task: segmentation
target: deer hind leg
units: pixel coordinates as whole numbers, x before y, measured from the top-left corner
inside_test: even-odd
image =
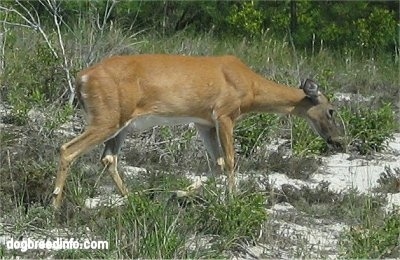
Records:
[[[122,145],[128,133],[128,127],[125,127],[114,137],[110,139],[105,142],[105,147],[103,153],[101,157],[101,161],[103,165],[107,167],[108,171],[122,196],[126,196],[128,194],[128,190],[122,180],[119,174],[117,169],[118,161],[118,155],[120,151]]]
[[[55,188],[53,192],[54,197],[53,200],[53,208],[59,208],[61,204],[62,200],[62,196],[63,190],[68,173],[69,168],[76,158],[88,151],[94,146],[103,142],[117,131],[117,128],[115,127],[108,128],[91,126],[86,129],[84,133],[65,144],[61,146],[59,167],[55,183]]]

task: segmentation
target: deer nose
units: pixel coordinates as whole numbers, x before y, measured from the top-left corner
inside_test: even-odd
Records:
[[[334,150],[338,151],[342,151],[346,150],[343,148],[345,147],[344,144],[343,140],[340,138],[339,137],[333,138],[331,136],[327,138],[327,142],[329,146],[331,146]]]

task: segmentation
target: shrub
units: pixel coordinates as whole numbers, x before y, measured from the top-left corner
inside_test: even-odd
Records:
[[[392,258],[394,259],[400,257],[400,214],[395,211],[384,218],[383,222],[378,224],[369,224],[368,222],[356,227],[351,228],[349,232],[345,236],[346,242],[343,243],[346,249],[344,253],[347,258],[361,258],[365,259],[369,258]]]
[[[300,155],[315,154],[320,154],[327,150],[327,146],[326,142],[313,131],[304,119],[297,118],[293,118],[293,126],[292,130],[293,140],[293,150],[296,154]]]
[[[240,122],[239,123],[235,130],[235,136],[239,143],[240,147],[239,153],[248,156],[260,145],[267,139],[272,131],[277,125],[279,118],[278,116],[269,114],[254,114],[249,116]]]
[[[35,106],[43,107],[50,102],[54,101],[60,97],[62,89],[60,86],[65,85],[64,75],[57,59],[53,55],[48,47],[43,43],[33,43],[30,49],[22,47],[20,51],[6,53],[13,56],[6,58],[10,61],[6,67],[4,79],[6,88],[3,89],[4,96],[12,107],[12,116],[15,124],[26,124],[28,111]]]
[[[251,240],[257,236],[263,224],[266,220],[265,195],[253,191],[239,194],[225,199],[221,197],[224,188],[219,188],[213,183],[209,183],[202,193],[203,197],[189,197],[183,204],[180,197],[178,202],[167,191],[176,189],[177,183],[183,181],[175,176],[170,178],[165,178],[163,182],[153,183],[155,188],[131,194],[126,204],[120,208],[110,207],[105,207],[98,210],[95,217],[87,224],[91,230],[95,231],[97,236],[109,241],[110,251],[104,253],[113,257],[145,258],[185,258],[193,256],[220,256],[224,251],[232,248],[237,241]],[[199,248],[194,252],[186,244],[194,238],[198,239],[211,234],[219,248],[211,249]]]
[[[377,182],[378,182],[379,186],[375,188],[375,191],[380,192],[392,193],[396,193],[400,191],[400,168],[397,167],[392,170],[392,168],[386,165],[385,170],[385,171],[380,174],[380,177]]]
[[[266,199],[263,194],[254,192],[252,188],[246,192],[236,194],[232,197],[226,197],[224,201],[218,194],[224,193],[220,188],[211,187],[211,190],[206,190],[204,200],[208,202],[204,205],[199,205],[192,209],[193,221],[200,231],[206,234],[216,235],[221,238],[220,241],[225,249],[231,247],[233,243],[242,240],[254,239],[257,235],[262,225],[267,220],[267,214],[265,210],[265,203]],[[211,186],[216,185],[211,183]]]
[[[342,109],[341,114],[348,128],[348,133],[351,139],[351,145],[355,146],[361,154],[368,154],[375,151],[382,151],[387,145],[389,139],[393,138],[393,132],[398,128],[394,112],[390,103],[387,103],[377,109],[372,109],[369,107],[358,107],[355,109],[351,107]]]
[[[257,10],[254,4],[254,1],[244,1],[240,7],[234,4],[229,15],[227,18],[228,21],[234,29],[244,35],[248,35],[253,36],[262,34],[263,17],[263,13],[259,10]]]
[[[123,258],[127,257],[132,258],[181,258],[186,255],[179,249],[183,248],[186,236],[185,227],[181,223],[183,216],[173,207],[164,201],[153,200],[152,197],[142,193],[129,196],[127,204],[123,207],[119,208],[103,208],[98,214],[98,219],[94,221],[100,236],[105,238],[109,241],[112,254],[119,258]]]

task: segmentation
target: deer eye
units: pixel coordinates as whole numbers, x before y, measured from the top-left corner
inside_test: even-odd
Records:
[[[328,109],[327,114],[328,118],[332,118],[334,113],[334,109]]]

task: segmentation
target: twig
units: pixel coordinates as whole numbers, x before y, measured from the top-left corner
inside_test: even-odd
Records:
[[[72,105],[75,95],[74,87],[73,87],[71,74],[70,71],[68,64],[67,58],[65,52],[64,43],[61,32],[60,27],[61,18],[59,20],[59,16],[57,11],[56,2],[53,0],[53,5],[51,1],[52,0],[47,0],[47,2],[52,9],[53,13],[54,22],[56,26],[59,43],[61,49],[64,65],[62,66],[65,72],[67,79],[69,89],[70,93],[69,98],[69,104]]]
[[[16,0],[16,2],[23,11],[22,13],[14,8],[7,8],[0,5],[0,9],[8,12],[12,12],[18,15],[26,24],[15,23],[3,21],[3,28],[6,24],[25,28],[29,28],[39,32],[42,36],[46,44],[50,50],[52,54],[56,59],[60,58],[60,54],[62,58],[61,66],[65,73],[67,80],[68,87],[69,93],[69,104],[72,105],[74,98],[75,94],[73,84],[73,80],[70,71],[70,66],[68,65],[68,61],[65,50],[65,45],[63,40],[61,31],[60,27],[61,23],[65,24],[65,23],[59,13],[58,8],[58,3],[54,0],[40,0],[39,3],[53,16],[54,24],[55,24],[58,38],[58,43],[62,52],[59,54],[54,47],[54,45],[51,41],[46,33],[42,27],[40,17],[36,9],[33,8],[33,12],[29,10],[26,6],[30,2],[21,2],[20,0]]]
[[[7,150],[7,160],[9,169],[11,184],[13,192],[14,199],[15,203],[17,200],[17,196],[15,187],[15,183],[14,181],[11,161],[10,152],[11,151]]]
[[[4,32],[0,33],[0,43],[1,47],[0,62],[0,76],[2,75],[5,68],[5,48],[7,36],[8,29],[6,28],[5,24],[8,14],[7,12],[3,21],[2,26],[3,24],[3,31]]]
[[[32,15],[30,11],[18,0],[16,0],[16,2],[26,13],[26,15],[25,15],[21,13],[17,10],[13,8],[14,9],[8,9],[11,11],[15,13],[19,16],[29,25],[30,25],[32,29],[37,30],[38,30],[44,39],[47,45],[56,59],[57,58],[59,57],[51,42],[41,26],[41,24],[39,16],[36,10],[35,9],[36,18]],[[28,14],[29,18],[26,16]],[[8,8],[3,8],[6,9]]]

